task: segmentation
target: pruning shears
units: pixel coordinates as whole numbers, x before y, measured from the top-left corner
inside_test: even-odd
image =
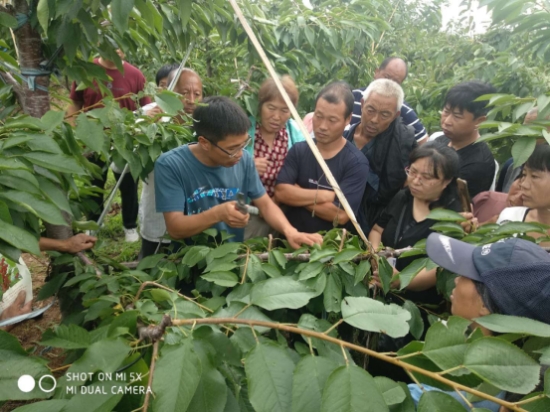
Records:
[[[253,206],[247,204],[246,201],[244,194],[240,191],[237,195],[237,204],[236,206],[239,211],[244,214],[259,215],[259,210],[257,207]]]

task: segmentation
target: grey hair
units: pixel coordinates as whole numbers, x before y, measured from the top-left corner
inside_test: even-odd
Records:
[[[397,102],[396,107],[396,111],[400,111],[403,104],[404,98],[404,94],[403,90],[400,85],[392,80],[386,79],[378,79],[373,81],[372,81],[363,93],[363,100],[366,101],[370,95],[373,92],[385,97],[392,97],[396,98]]]
[[[169,73],[167,77],[167,84],[169,85],[172,81],[176,75],[179,68],[176,68]],[[200,76],[193,70],[189,68],[183,68],[180,74],[180,78],[183,73],[191,73],[195,75],[200,79]]]

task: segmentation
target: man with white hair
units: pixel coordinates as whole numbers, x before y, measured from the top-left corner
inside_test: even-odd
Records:
[[[390,56],[385,59],[375,71],[374,76],[374,80],[381,79],[387,79],[392,80],[400,85],[404,82],[408,74],[408,70],[407,63],[401,58],[394,56]],[[425,128],[412,108],[404,101],[400,107],[400,114],[404,124],[411,126],[415,129],[415,137],[418,143],[421,144],[426,141],[428,135]],[[353,90],[355,102],[352,118],[350,124],[353,125],[361,120],[361,99],[366,87]]]
[[[410,153],[417,145],[414,128],[403,124],[400,114],[400,110],[403,103],[404,94],[400,85],[390,79],[379,79],[372,82],[364,92],[361,101],[361,121],[353,125],[344,133],[344,137],[355,144],[368,159],[370,167],[366,180],[366,187],[359,211],[359,222],[365,233],[369,231],[378,217],[394,196],[403,186],[406,180],[405,168],[408,166]]]

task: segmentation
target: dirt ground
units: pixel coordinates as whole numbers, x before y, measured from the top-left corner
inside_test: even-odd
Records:
[[[39,345],[44,331],[60,323],[61,321],[61,315],[58,302],[56,301],[53,306],[42,315],[36,318],[27,320],[14,326],[9,332],[18,338],[22,346],[31,353],[49,360],[48,366],[52,369],[58,368],[63,365],[64,358],[62,349],[48,348]],[[23,254],[23,259],[29,268],[33,281],[33,296],[36,296],[43,285],[47,276],[49,262],[49,258],[45,255],[39,257],[28,254]],[[0,412],[6,412],[11,411],[18,407],[33,402],[25,401],[10,401],[0,407]],[[39,308],[51,303],[51,298],[45,301],[35,302],[34,308]]]

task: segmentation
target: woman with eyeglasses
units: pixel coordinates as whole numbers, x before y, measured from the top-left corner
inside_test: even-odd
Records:
[[[375,249],[379,247],[381,243],[385,246],[397,249],[412,246],[419,241],[426,238],[432,232],[431,227],[437,222],[427,218],[432,209],[442,208],[460,212],[461,206],[458,195],[456,180],[459,169],[459,157],[452,148],[433,142],[429,142],[413,150],[410,156],[410,166],[406,169],[407,177],[407,187],[399,191],[379,218],[369,234],[369,240]],[[435,288],[436,282],[435,270],[428,271],[424,270],[413,279],[404,292],[404,298],[418,302],[436,304],[442,301]],[[394,272],[399,272],[420,256],[401,258],[396,261]],[[396,289],[399,285],[398,281],[393,285]]]
[[[407,176],[406,187],[398,192],[378,219],[368,237],[375,250],[381,245],[397,249],[413,246],[419,241],[427,238],[436,221],[426,218],[432,209],[443,208],[460,212],[461,208],[456,181],[459,169],[459,159],[455,150],[435,142],[429,142],[411,151],[410,165],[406,170]],[[416,275],[406,288],[397,294],[387,294],[387,300],[402,305],[406,299],[418,304],[429,305],[432,312],[444,312],[444,299],[438,292],[436,286],[436,269],[423,270]],[[375,376],[380,375],[387,376],[393,379],[408,382],[408,378],[401,368],[390,365],[372,358],[369,362],[369,372]],[[394,339],[381,335],[378,342],[378,351],[382,352],[397,351],[415,338],[409,334],[402,338]],[[416,259],[424,257],[419,255],[397,259],[394,266],[394,276]],[[429,324],[427,313],[423,310],[421,314],[424,321],[426,331]],[[373,279],[376,285],[381,286],[378,274],[374,272]],[[397,280],[392,283],[392,289],[399,289],[401,281]]]
[[[255,165],[263,185],[268,195],[273,198],[275,183],[290,148],[296,143],[304,140],[304,137],[291,117],[290,111],[272,78],[267,78],[260,87],[258,95],[258,104],[259,118],[250,117],[251,123],[249,134],[251,140],[247,147],[247,151],[253,156]],[[271,232],[270,228],[260,216],[252,216],[245,230],[245,239],[256,237],[265,237]],[[299,93],[293,80],[290,76],[286,75],[280,79],[283,86],[294,106],[298,103]]]

